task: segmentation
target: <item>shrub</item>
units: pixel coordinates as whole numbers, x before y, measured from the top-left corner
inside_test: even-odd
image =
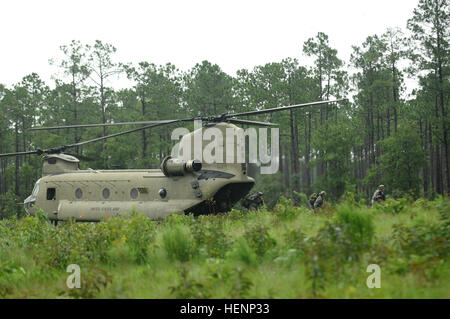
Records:
[[[192,235],[188,226],[177,224],[168,225],[164,231],[162,236],[164,248],[169,258],[183,262],[190,260],[194,254],[194,244]]]
[[[278,216],[280,219],[285,220],[290,220],[296,217],[298,208],[294,206],[293,201],[282,196],[279,203],[275,206],[273,210],[274,214]]]
[[[303,242],[305,237],[301,229],[297,228],[289,231],[284,234],[285,243],[288,248],[297,249],[301,248],[303,246]]]
[[[325,226],[318,230],[318,234],[309,242],[304,241],[305,245],[302,247],[305,258],[306,275],[311,282],[312,293],[313,297],[318,297],[325,284],[342,277],[344,275],[345,265],[349,263],[353,263],[359,260],[363,251],[371,246],[374,234],[374,228],[372,218],[368,210],[356,207],[344,202],[337,207],[336,216],[331,222],[327,222]]]
[[[210,294],[206,286],[202,283],[193,279],[188,277],[188,271],[185,267],[181,267],[181,279],[178,285],[170,287],[171,292],[176,297],[174,298],[181,299],[204,298],[210,298]]]
[[[240,220],[245,216],[244,211],[242,210],[238,210],[233,208],[230,212],[227,213],[226,218],[227,218],[233,221]]]
[[[153,221],[147,217],[141,214],[134,214],[128,222],[127,228],[125,233],[126,239],[126,243],[129,248],[132,255],[137,263],[142,263],[146,262],[148,258],[148,254],[149,246],[152,242],[154,238],[155,225]]]
[[[371,245],[374,234],[374,229],[373,220],[371,215],[368,210],[364,210],[347,204],[339,205],[337,209],[336,220],[337,225],[341,227],[344,235],[355,247],[358,251]]]
[[[235,268],[235,276],[233,281],[232,282],[232,287],[230,293],[230,297],[233,298],[240,298],[238,299],[246,298],[250,298],[249,292],[253,285],[252,281],[246,276],[245,271],[245,270],[240,267]]]
[[[79,264],[82,262],[81,258],[73,258],[73,256],[77,250],[72,245],[70,241],[68,241],[64,234],[62,230],[56,230],[51,237],[46,240],[45,245],[47,247],[47,251],[45,255],[45,259],[47,260],[49,266],[59,269],[64,269],[70,264],[75,263]]]
[[[173,225],[182,224],[187,225],[192,221],[193,217],[193,215],[192,214],[186,215],[184,214],[174,213],[170,215],[163,221],[162,225]]]
[[[377,210],[385,213],[398,214],[404,211],[405,207],[406,209],[407,199],[405,198],[401,198],[398,200],[396,200],[392,198],[388,198],[385,202],[380,202],[375,204],[374,206]]]
[[[108,284],[112,283],[112,278],[105,270],[98,268],[91,268],[86,271],[81,273],[81,279],[80,288],[75,288],[71,289],[67,288],[66,294],[72,297],[77,298],[91,299],[95,297],[100,291],[108,286]]]
[[[249,245],[245,239],[239,239],[235,244],[232,254],[234,258],[244,263],[249,266],[255,267],[257,264],[257,257],[254,251]]]
[[[310,208],[310,204],[309,201],[308,196],[304,193],[293,191],[293,193],[295,200],[299,205],[304,207],[306,208]]]
[[[197,249],[205,247],[207,252],[210,257],[217,257],[224,258],[226,252],[230,246],[230,243],[224,231],[223,223],[222,218],[218,218],[217,216],[213,219],[208,224],[199,222],[198,221],[194,222],[192,227],[193,235]]]
[[[40,246],[45,238],[48,237],[48,233],[52,231],[53,226],[50,225],[46,216],[42,211],[38,211],[36,216],[28,216],[18,221],[18,224],[21,231],[18,235],[20,236],[18,243],[19,245],[36,246]]]
[[[443,258],[449,255],[450,249],[450,234],[447,223],[441,216],[441,223],[437,224],[429,224],[419,223],[409,227],[399,224],[395,224],[393,227],[393,237],[396,243],[405,256],[409,258],[412,255],[419,255],[423,256],[426,255]]]
[[[276,246],[276,241],[272,238],[268,232],[266,227],[263,225],[256,225],[246,230],[245,234],[245,238],[246,238],[249,245],[255,252],[258,256],[262,256],[270,249]]]

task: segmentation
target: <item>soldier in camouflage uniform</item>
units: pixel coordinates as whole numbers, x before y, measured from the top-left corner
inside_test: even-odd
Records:
[[[374,193],[371,201],[371,205],[373,206],[375,202],[381,201],[385,201],[386,200],[384,192],[385,188],[385,186],[383,185],[379,185],[377,190]]]
[[[246,208],[252,210],[256,210],[263,206],[264,205],[264,201],[262,195],[264,194],[261,192],[259,192],[255,194],[247,195],[244,199],[242,205]]]
[[[309,202],[312,209],[314,209],[314,204],[316,200],[319,195],[318,194],[314,192],[309,198]]]
[[[325,191],[321,191],[319,194],[319,195],[315,201],[313,206],[314,210],[319,208],[323,205],[325,196],[326,195]]]

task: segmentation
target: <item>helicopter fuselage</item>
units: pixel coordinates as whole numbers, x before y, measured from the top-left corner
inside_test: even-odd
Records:
[[[40,208],[47,214],[50,220],[63,220],[72,218],[78,221],[97,221],[109,216],[127,215],[135,211],[156,220],[165,218],[173,213],[191,212],[195,214],[206,214],[226,212],[232,209],[233,205],[247,194],[256,181],[247,175],[247,164],[236,161],[237,145],[233,145],[234,160],[230,163],[202,163],[197,160],[183,159],[180,152],[177,157],[168,156],[164,159],[160,169],[100,170],[79,170],[79,159],[67,154],[49,154],[43,158],[42,178],[38,180],[32,193],[25,201],[24,205],[27,212],[34,215]],[[204,127],[182,137],[180,143],[192,147],[191,154],[195,154],[195,134],[205,131]],[[227,128],[242,130],[232,124],[220,123],[213,127],[222,132],[224,137]],[[226,151],[226,137],[218,146]],[[181,148],[179,151],[183,152],[189,150]]]
[[[253,178],[247,176],[245,164],[228,165],[222,170],[215,164],[213,169],[204,168],[196,172],[189,172],[180,176],[166,176],[160,169],[110,170],[69,170],[44,176],[38,180],[32,193],[24,202],[25,208],[30,214],[35,214],[37,210],[42,209],[48,216],[50,220],[63,220],[72,218],[78,221],[97,221],[109,216],[127,215],[133,211],[143,214],[155,220],[162,219],[173,213],[191,212],[195,214],[217,213],[229,211],[235,203],[248,193],[254,184]],[[57,158],[55,165],[62,160],[58,154],[46,159]]]

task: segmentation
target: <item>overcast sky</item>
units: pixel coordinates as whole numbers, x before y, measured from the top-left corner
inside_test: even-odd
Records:
[[[97,39],[113,44],[118,50],[114,60],[122,62],[134,62],[147,61],[159,64],[172,63],[182,70],[188,70],[203,59],[217,64],[228,74],[235,75],[236,70],[243,68],[251,69],[256,65],[280,61],[288,56],[298,58],[302,64],[308,62],[301,52],[303,42],[321,32],[328,34],[331,46],[337,49],[340,58],[348,61],[353,45],[359,45],[370,35],[383,33],[388,27],[400,27],[406,30],[406,22],[419,0],[303,0],[251,1],[247,0],[199,1],[194,0],[176,1],[146,1],[54,0],[0,0],[0,13],[1,46],[0,55],[0,82],[9,87],[31,72],[37,72],[48,84],[52,83],[50,76],[57,70],[48,64],[48,59],[60,57],[59,46],[76,39],[84,43],[91,43]]]

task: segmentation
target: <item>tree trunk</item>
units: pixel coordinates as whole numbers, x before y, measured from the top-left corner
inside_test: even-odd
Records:
[[[284,156],[282,158],[284,170],[283,175],[284,185],[287,191],[288,190],[290,189],[290,175],[288,161],[288,148],[287,146],[285,150],[283,147],[283,154]]]
[[[18,198],[20,196],[19,191],[20,180],[19,179],[19,156],[15,156],[15,194]],[[19,137],[18,122],[16,119],[15,126],[15,152],[19,152]],[[19,212],[18,206],[17,205],[15,208],[17,215]]]
[[[72,124],[76,125],[78,124],[77,95],[76,84],[75,77],[75,73],[73,70],[72,75],[72,99],[74,115],[74,123]],[[78,128],[74,128],[74,142],[77,143],[81,140],[78,137]],[[79,155],[79,148],[77,145],[75,148],[75,153]]]
[[[441,157],[440,148],[438,143],[436,143],[435,148],[435,157],[436,167],[435,165],[436,173],[436,192],[439,194],[443,194],[443,179],[441,161]],[[439,129],[437,124],[439,119],[438,103],[437,98],[436,96],[435,103],[435,110],[436,124],[436,128],[435,129],[437,135],[439,131]]]
[[[147,155],[147,147],[146,130],[142,130],[142,155],[143,159],[146,159]],[[142,117],[145,122],[146,119],[146,112],[145,95],[144,90],[142,90],[141,95],[142,113]]]
[[[430,166],[430,176],[432,190],[433,194],[436,189],[436,178],[435,161],[435,157],[433,145],[432,140],[432,126],[431,121],[428,125],[428,142],[430,158],[429,162]]]
[[[391,127],[390,128],[391,123],[390,116],[390,109],[388,105],[387,110],[387,117],[386,115],[387,123],[387,136],[389,139],[390,135]]]
[[[450,191],[449,190],[450,180],[448,161],[448,146],[447,137],[446,122],[447,118],[446,117],[446,113],[444,105],[444,92],[443,75],[443,71],[441,51],[441,45],[442,45],[441,41],[440,27],[439,20],[435,20],[438,24],[436,28],[437,42],[437,66],[438,70],[439,90],[439,101],[441,113],[442,129],[443,139],[442,145],[444,149],[444,153],[445,155],[443,159],[444,172],[445,176],[446,192]]]
[[[295,114],[293,110],[290,110],[290,120],[291,142],[291,156],[292,172],[291,176],[293,177],[293,189],[298,192],[300,191],[299,180],[299,161],[298,138],[298,134],[297,127],[295,119]]]
[[[311,127],[311,114],[312,113],[308,112],[308,119],[305,123],[305,132],[304,136],[305,142],[305,192],[309,195],[311,191],[311,171],[309,165],[310,159],[310,155]]]
[[[421,119],[419,119],[420,137],[421,135],[422,147],[425,152],[427,149],[427,122],[426,120],[424,125],[423,124]],[[423,171],[423,186],[424,196],[428,198],[429,184],[429,183],[428,162],[425,162],[423,168],[422,173]],[[426,128],[424,129],[423,130],[423,125]]]
[[[392,65],[392,69],[393,93],[393,102],[394,122],[394,132],[397,133],[397,121],[398,123],[397,114],[397,107],[398,96],[396,78],[396,73],[395,62],[393,62]]]
[[[102,123],[104,124],[106,123],[105,106],[105,97],[104,90],[103,77],[101,77],[100,82],[101,103],[102,117]],[[104,168],[107,168],[107,164],[106,147],[106,140],[103,140],[102,146],[104,155],[103,158]],[[102,129],[103,136],[106,136],[106,126],[103,126]]]

